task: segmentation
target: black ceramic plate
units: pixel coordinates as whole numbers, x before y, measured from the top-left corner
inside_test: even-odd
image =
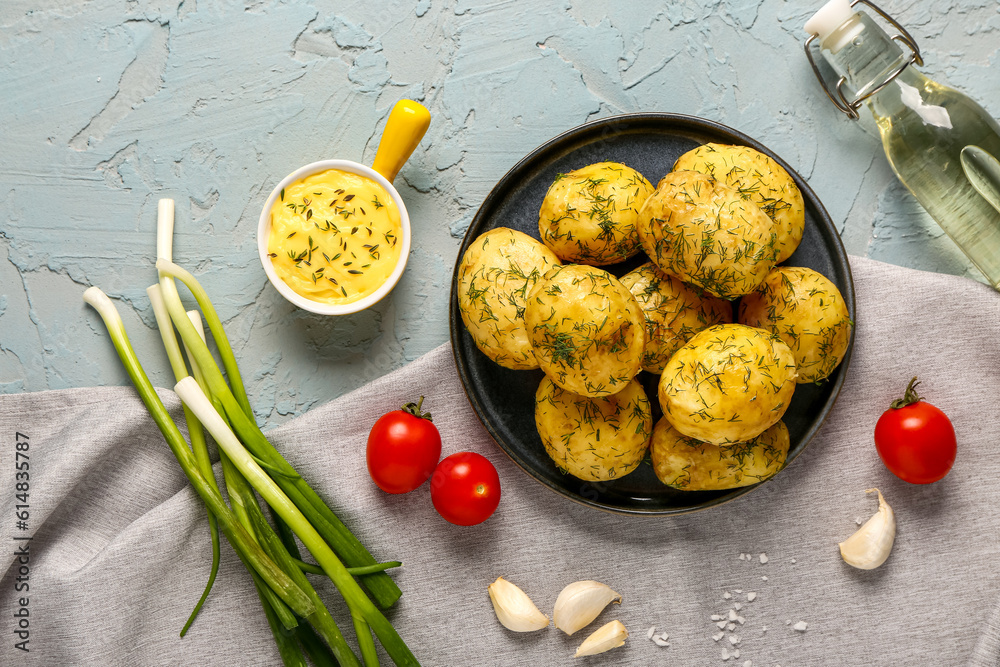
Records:
[[[668,172],[678,157],[698,145],[709,142],[747,145],[772,157],[792,175],[805,199],[805,235],[798,249],[784,264],[813,268],[835,282],[843,295],[853,318],[855,311],[854,290],[847,257],[836,229],[818,198],[798,174],[770,150],[751,138],[718,123],[693,117],[658,112],[615,116],[588,123],[552,139],[524,158],[499,181],[480,207],[467,232],[456,262],[451,292],[450,329],[457,370],[471,404],[487,431],[516,464],[544,485],[576,501],[605,510],[631,514],[679,514],[714,506],[743,494],[760,485],[728,491],[688,492],[671,489],[658,481],[647,458],[635,472],[611,482],[586,482],[560,472],[545,452],[535,428],[533,398],[542,376],[541,371],[515,371],[500,367],[480,352],[462,324],[457,302],[457,268],[463,254],[477,236],[495,227],[511,227],[538,239],[538,212],[546,191],[557,175],[600,161],[616,161],[636,169],[654,184]],[[791,435],[789,462],[801,453],[827,416],[845,380],[851,349],[842,363],[826,383],[798,385],[784,419]],[[655,389],[658,377],[644,372],[640,375],[654,408],[654,418],[660,418]],[[641,257],[608,269],[619,276],[647,260]]]

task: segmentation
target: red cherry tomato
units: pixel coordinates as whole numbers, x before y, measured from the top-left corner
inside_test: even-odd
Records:
[[[874,438],[877,450],[886,467],[899,478],[914,484],[927,484],[940,480],[949,472],[956,458],[957,444],[953,425],[947,416],[938,408],[920,399],[916,392],[917,378],[913,377],[903,398],[894,401],[891,407],[879,419],[875,428]]]
[[[496,469],[488,459],[478,453],[470,452],[459,452],[441,460],[434,472],[431,482],[431,497],[433,505],[440,515],[451,523],[462,526],[472,526],[483,522],[493,514],[499,504],[501,493],[500,481]]]
[[[417,488],[431,476],[440,458],[441,452],[441,438],[436,426],[432,423],[430,413],[421,413],[422,396],[417,404],[409,403],[401,409],[386,414],[377,420],[371,430],[367,443],[367,464],[371,478],[384,491],[394,494],[407,493]]]

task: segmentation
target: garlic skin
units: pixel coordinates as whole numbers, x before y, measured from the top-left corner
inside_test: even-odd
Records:
[[[496,581],[488,586],[488,592],[498,620],[508,629],[515,632],[529,632],[539,630],[548,626],[549,618],[541,612],[522,589],[499,576]]]
[[[603,583],[591,580],[582,580],[568,585],[560,592],[554,607],[553,618],[555,626],[567,634],[571,635],[591,623],[611,601],[621,602],[622,596]]]
[[[575,653],[575,657],[594,655],[622,646],[628,637],[628,632],[624,625],[618,620],[613,620],[597,630],[584,640]]]
[[[894,514],[879,490],[874,488],[866,490],[866,493],[877,492],[879,501],[878,511],[851,536],[839,545],[843,560],[853,567],[867,570],[877,568],[887,560],[895,538],[896,526]]]

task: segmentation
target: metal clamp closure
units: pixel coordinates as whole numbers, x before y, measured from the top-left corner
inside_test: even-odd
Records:
[[[832,90],[824,79],[813,55],[811,47],[812,42],[819,36],[813,33],[805,43],[805,51],[813,71],[825,93],[837,108],[853,120],[858,120],[860,116],[858,110],[863,102],[883,89],[896,78],[911,64],[915,63],[919,66],[923,66],[923,60],[916,42],[902,26],[884,11],[868,0],[855,0],[851,3],[851,7],[864,3],[891,25],[901,32],[891,36],[892,40],[904,45],[911,50],[911,55],[890,73],[884,81],[863,95],[857,97],[853,100],[848,100],[844,92],[843,86],[847,77],[841,76]]]

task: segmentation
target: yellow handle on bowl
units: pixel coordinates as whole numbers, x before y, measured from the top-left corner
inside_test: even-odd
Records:
[[[376,171],[392,182],[403,165],[415,149],[424,135],[430,123],[430,113],[424,106],[414,101],[405,99],[397,102],[390,114],[383,132],[372,167]]]

